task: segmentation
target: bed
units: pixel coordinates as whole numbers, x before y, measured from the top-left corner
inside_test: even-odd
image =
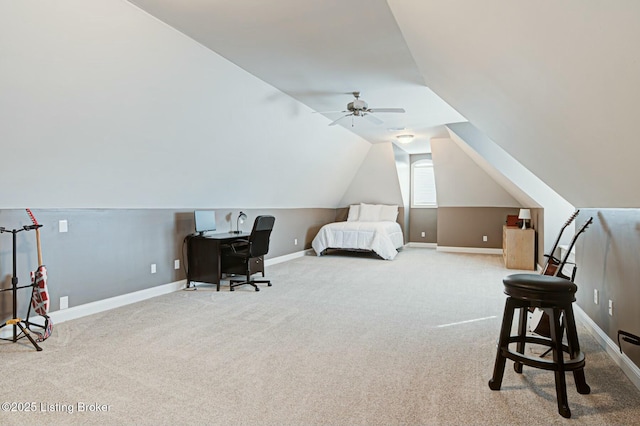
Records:
[[[328,249],[334,249],[364,251],[372,251],[382,258],[388,260],[393,260],[404,243],[404,239],[401,227],[396,221],[398,210],[397,206],[378,205],[360,203],[362,204],[350,206],[347,221],[335,222],[323,226],[312,241],[312,247],[318,256],[325,255]]]

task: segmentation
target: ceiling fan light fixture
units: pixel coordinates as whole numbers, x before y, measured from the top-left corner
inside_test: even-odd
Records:
[[[404,135],[400,135],[396,136],[399,142],[405,144],[409,143],[414,139],[414,135],[408,134],[402,134]]]
[[[377,125],[383,124],[383,121],[376,117],[375,114],[380,113],[405,113],[406,111],[402,108],[370,108],[366,102],[359,98],[360,92],[353,92],[354,100],[347,104],[347,109],[343,111],[326,111],[321,113],[339,112],[347,114],[330,123],[329,126],[332,126],[336,124],[345,117],[352,117],[352,128],[353,126],[353,117],[364,117],[371,121]],[[398,130],[405,130],[403,128]]]

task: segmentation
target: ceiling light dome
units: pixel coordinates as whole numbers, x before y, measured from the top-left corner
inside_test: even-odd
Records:
[[[415,135],[406,134],[402,134],[404,135],[398,135],[397,138],[399,142],[404,144],[409,143],[413,140],[414,136]]]

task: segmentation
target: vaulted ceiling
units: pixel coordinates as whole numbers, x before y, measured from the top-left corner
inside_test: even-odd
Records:
[[[362,99],[372,108],[405,108],[405,114],[380,113],[375,116],[384,122],[378,125],[362,118],[345,118],[338,123],[372,143],[395,141],[398,134],[413,134],[415,138],[411,145],[399,145],[410,153],[429,152],[429,138],[447,135],[444,124],[466,120],[427,87],[388,5],[385,0],[324,0],[314,1],[280,0],[273,2],[258,0],[227,1],[129,0],[134,4],[268,83],[319,112],[337,111],[326,113],[327,125],[345,115],[341,112],[353,98],[352,92],[359,91]]]
[[[333,0],[264,2],[259,0],[225,1],[131,0],[136,5],[316,111],[341,110],[352,98],[350,92],[357,90],[372,107],[405,107],[407,114],[379,114],[385,125],[377,126],[364,120],[341,120],[341,124],[374,143],[393,140],[401,127],[419,136],[413,152],[428,150],[428,138],[446,135],[442,124],[468,120],[576,207],[640,207],[640,198],[633,182],[640,180],[636,119],[640,80],[640,62],[636,54],[640,38],[640,3],[632,0],[609,2],[562,1],[464,0]],[[327,124],[341,115],[327,114]]]

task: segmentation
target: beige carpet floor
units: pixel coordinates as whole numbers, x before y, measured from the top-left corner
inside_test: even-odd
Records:
[[[524,374],[517,375],[508,361],[502,391],[491,391],[486,384],[491,377],[504,300],[501,279],[512,271],[504,269],[500,256],[444,253],[429,249],[406,248],[391,262],[360,255],[307,256],[266,268],[274,284],[257,292],[248,287],[216,292],[212,286],[202,286],[196,291],[181,291],[106,312],[56,325],[42,352],[35,352],[26,340],[0,343],[1,376],[0,402],[22,404],[21,412],[1,410],[1,425],[68,424],[105,424],[334,425],[548,425],[552,424],[617,425],[639,424],[640,418],[640,393],[582,326],[578,330],[587,361],[586,376],[593,393],[586,395],[577,394],[571,374],[567,375],[569,403],[574,417],[568,420],[557,415],[553,373],[525,367]],[[26,404],[34,410],[25,413]]]

